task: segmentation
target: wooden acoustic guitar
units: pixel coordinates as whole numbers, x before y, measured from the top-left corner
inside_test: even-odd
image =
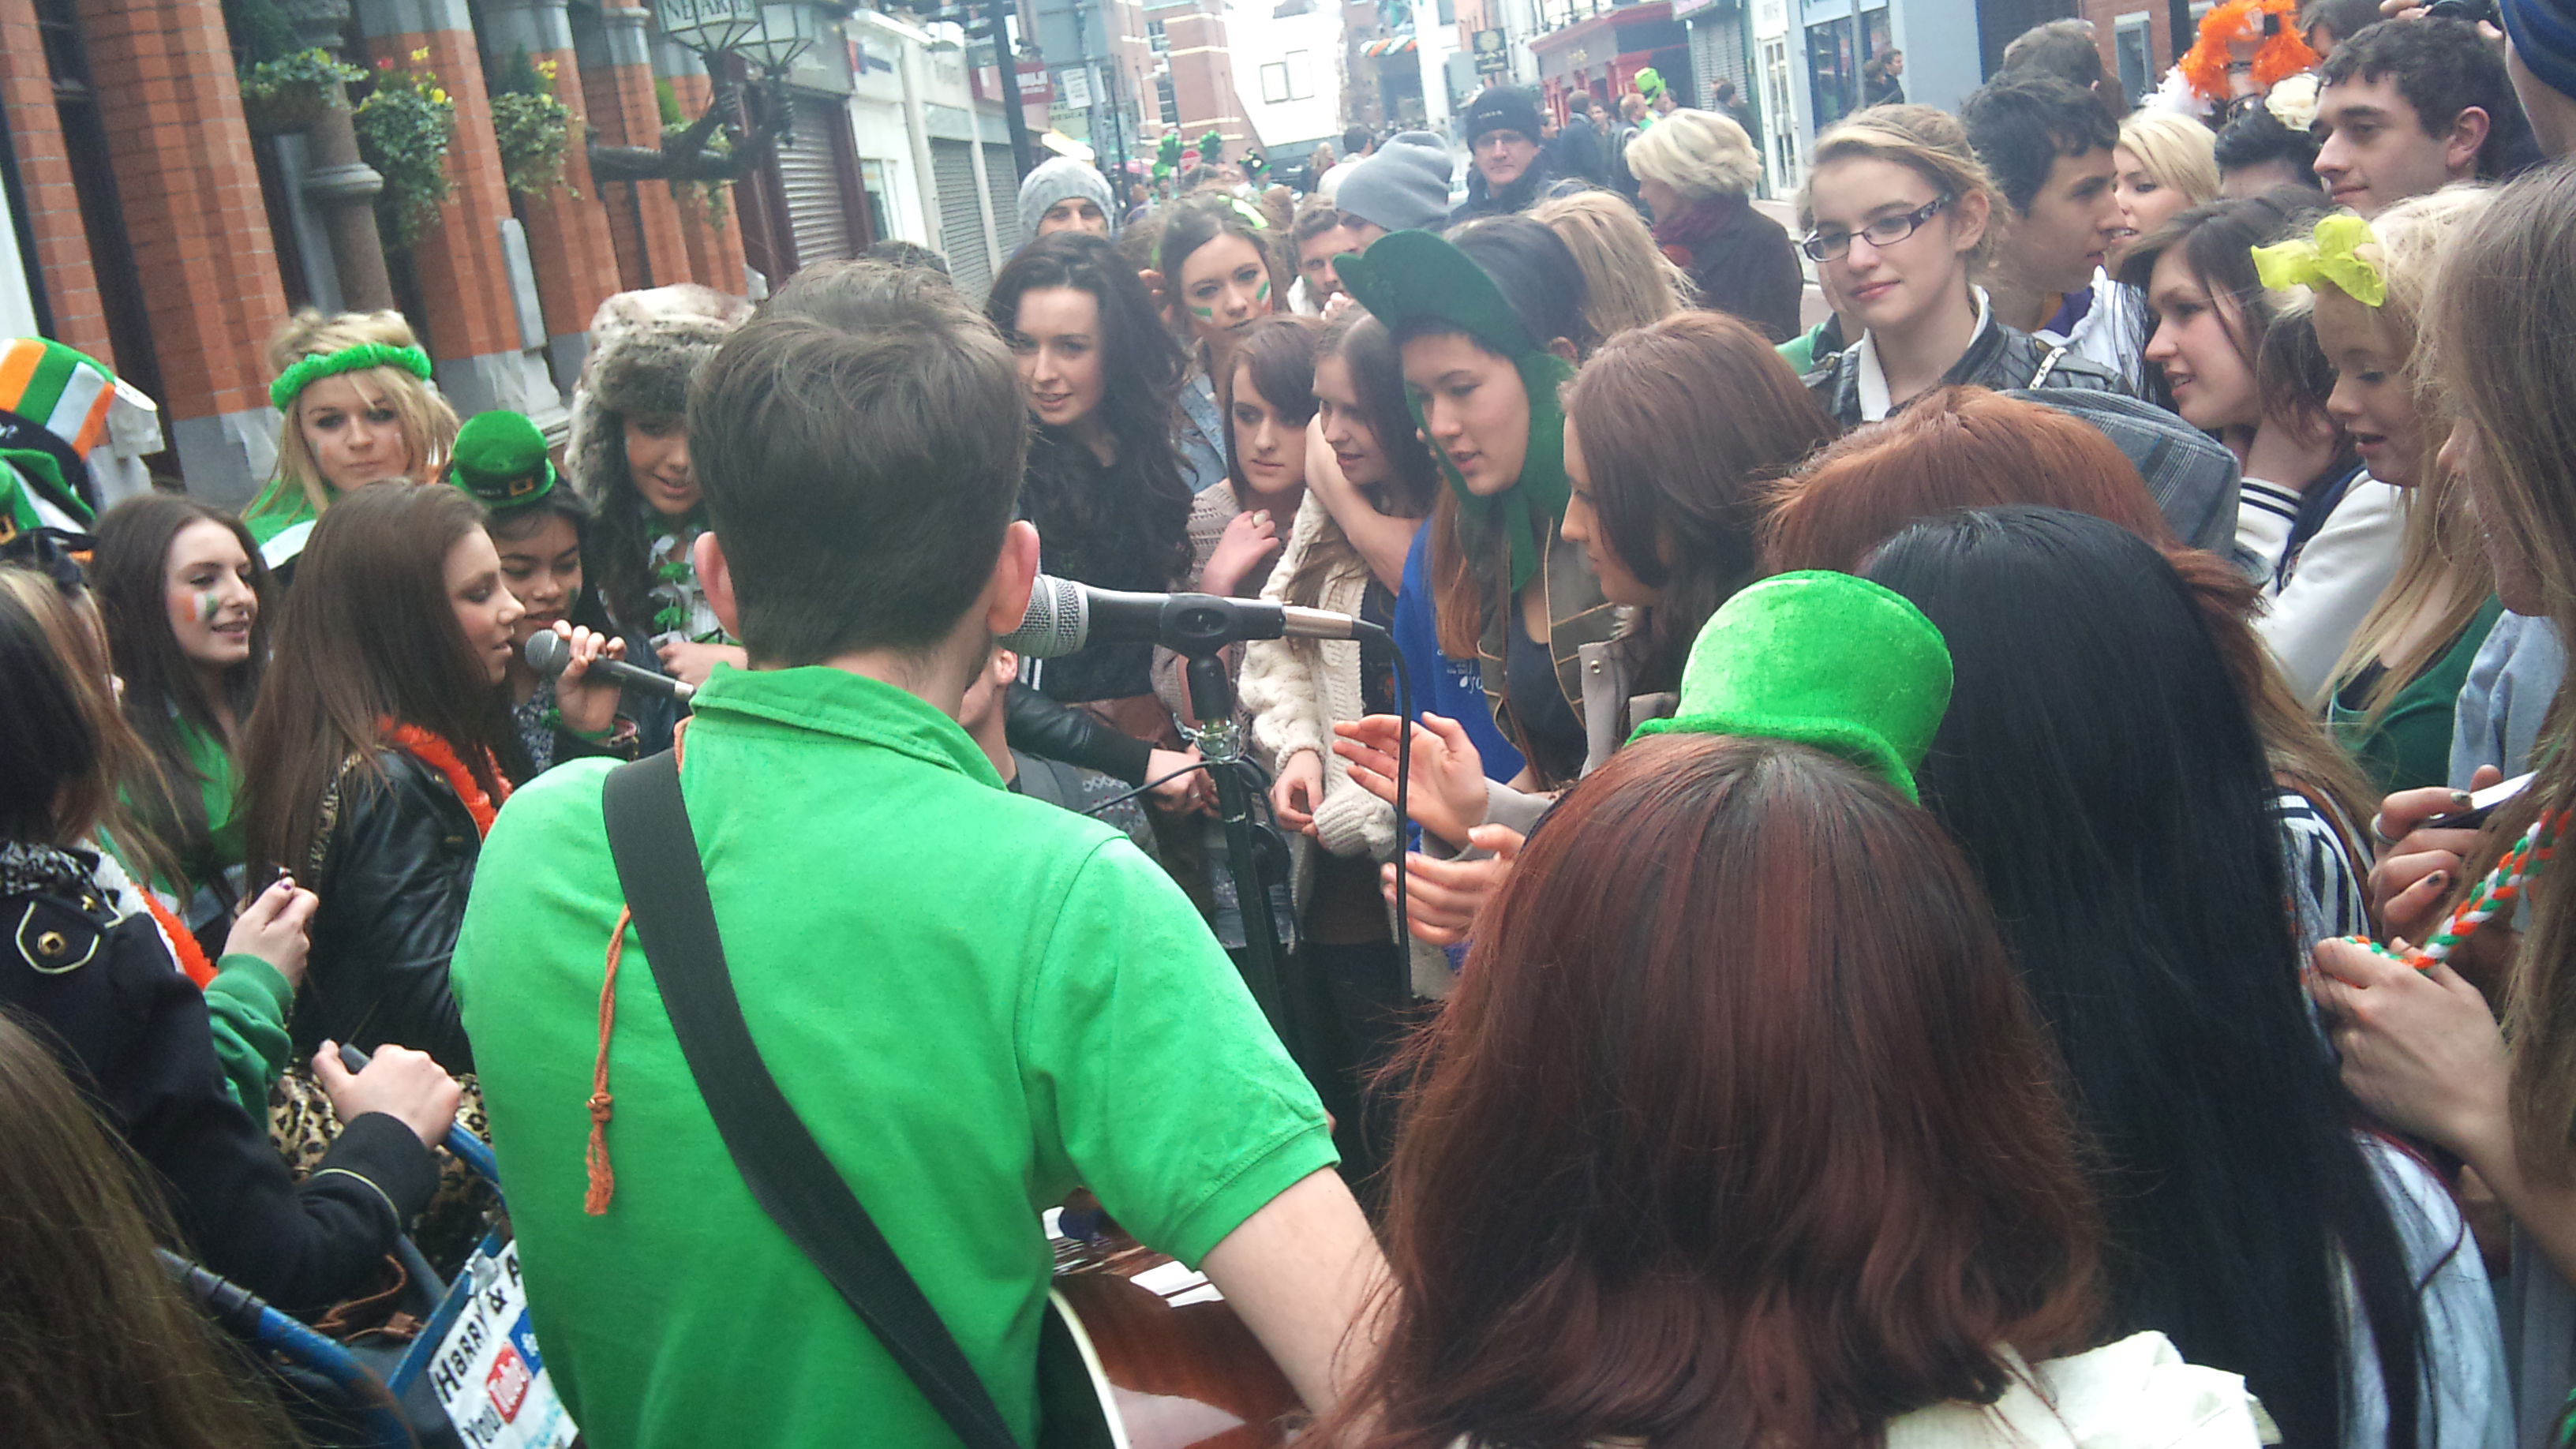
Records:
[[[1113,1228],[1094,1242],[1055,1237],[1058,1268],[1039,1355],[1043,1449],[1259,1449],[1286,1444],[1307,1416],[1304,1406],[1261,1344],[1206,1279]]]

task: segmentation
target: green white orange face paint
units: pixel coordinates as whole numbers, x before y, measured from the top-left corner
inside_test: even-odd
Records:
[[[221,606],[218,594],[210,590],[198,590],[195,594],[195,604],[198,621],[202,624],[209,625],[214,623]]]

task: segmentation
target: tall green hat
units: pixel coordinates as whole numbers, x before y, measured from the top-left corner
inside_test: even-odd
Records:
[[[475,415],[461,426],[451,449],[451,480],[496,513],[516,510],[545,500],[558,479],[542,431],[527,417],[514,411],[496,410]]]
[[[1540,514],[1552,524],[1563,518],[1569,492],[1563,461],[1564,418],[1558,389],[1575,374],[1573,366],[1527,334],[1518,315],[1491,276],[1455,245],[1428,231],[1402,231],[1378,239],[1365,252],[1336,258],[1334,266],[1352,297],[1391,331],[1408,318],[1433,318],[1464,329],[1487,348],[1513,361],[1528,395],[1530,426],[1521,476],[1514,486],[1491,497],[1472,494],[1442,449],[1431,448],[1463,514],[1482,529],[1502,527],[1509,541],[1513,589],[1523,586],[1538,567],[1536,528]],[[1408,407],[1418,428],[1422,425],[1420,406],[1408,394]]]
[[[1913,800],[1920,801],[1912,772],[1926,754],[1949,703],[1953,664],[1940,632],[1910,601],[1879,585],[1841,572],[1805,571],[1779,575],[1741,589],[1709,619],[1694,643],[1684,670],[1676,716],[1641,724],[1635,735],[1688,732],[1784,739],[1816,747],[1868,768]]]

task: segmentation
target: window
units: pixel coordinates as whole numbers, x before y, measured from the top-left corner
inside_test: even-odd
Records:
[[[1155,77],[1159,112],[1162,123],[1166,126],[1177,127],[1181,124],[1173,79],[1166,69]]]
[[[1267,104],[1278,104],[1311,98],[1315,95],[1310,52],[1299,50],[1285,53],[1280,61],[1265,63],[1259,67],[1263,101]]]
[[[2154,84],[2151,74],[2149,15],[2141,12],[2119,15],[2115,22],[2114,48],[2121,95],[2133,101],[2147,94]]]
[[[1167,54],[1169,49],[1168,35],[1165,23],[1160,20],[1149,20],[1147,24],[1147,37],[1150,51],[1155,54]]]
[[[1437,23],[1444,27],[1453,26],[1457,23],[1454,0],[1437,0],[1436,11]]]

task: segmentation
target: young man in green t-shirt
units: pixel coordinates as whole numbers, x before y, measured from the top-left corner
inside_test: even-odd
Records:
[[[711,607],[750,650],[750,671],[720,670],[696,696],[680,774],[737,992],[753,1035],[781,1087],[922,1287],[1024,1443],[1036,1432],[1035,1351],[1051,1264],[1038,1213],[1081,1183],[1143,1241],[1204,1269],[1319,1412],[1358,1369],[1364,1335],[1349,1332],[1382,1265],[1335,1162],[1322,1110],[1184,895],[1111,827],[1011,793],[954,717],[996,634],[1019,622],[1035,572],[1038,538],[1014,513],[1025,444],[1021,390],[1010,350],[938,277],[857,263],[806,270],[722,348],[697,381],[689,426],[712,523],[694,558]],[[943,1444],[956,1440],[875,1339],[748,1194],[698,1094],[633,934],[611,987],[602,982],[622,899],[601,821],[602,760],[553,769],[513,797],[488,839],[451,971],[476,1051],[545,1361],[593,1446]],[[594,1141],[594,1072],[610,1105]]]

